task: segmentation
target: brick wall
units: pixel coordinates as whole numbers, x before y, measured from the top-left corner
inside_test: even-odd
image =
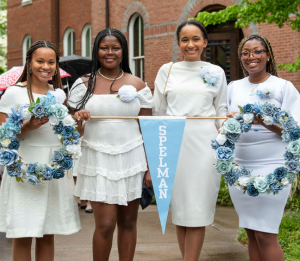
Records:
[[[144,24],[145,75],[145,80],[148,84],[150,88],[153,88],[154,81],[158,70],[162,64],[172,61],[180,60],[180,53],[178,52],[177,43],[175,36],[176,27],[183,21],[190,17],[194,16],[201,10],[211,5],[221,5],[228,6],[241,1],[237,0],[174,0],[170,1],[164,0],[144,0],[138,1],[130,0],[114,1],[110,0],[110,15],[109,22],[111,27],[121,30],[128,39],[128,27],[131,16],[136,12],[140,13],[143,18]],[[32,36],[34,42],[39,39],[46,39],[55,42],[54,21],[53,8],[55,0],[33,0],[33,4],[23,7],[21,5],[21,0],[8,0],[8,67],[22,64],[22,44],[24,36],[28,33]],[[97,33],[105,28],[105,0],[60,0],[60,53],[63,54],[63,36],[65,31],[68,27],[72,27],[75,31],[76,43],[76,54],[81,54],[81,35],[83,27],[87,23],[92,23],[92,34],[94,39]],[[262,24],[260,25],[253,25],[243,30],[245,36],[254,33],[259,33],[267,37],[270,41],[273,47],[277,63],[289,63],[295,61],[300,50],[300,33],[292,31],[287,25],[280,29],[275,25]],[[279,72],[281,77],[291,81],[300,91],[300,72],[292,73],[283,70]]]

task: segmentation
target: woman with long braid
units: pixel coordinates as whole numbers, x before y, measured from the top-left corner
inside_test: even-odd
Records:
[[[300,97],[298,92],[291,82],[278,77],[275,59],[270,42],[265,37],[258,35],[250,35],[242,40],[238,49],[238,53],[245,78],[230,83],[228,87],[228,107],[231,117],[239,111],[238,106],[243,106],[249,103],[253,104],[258,103],[263,104],[267,102],[275,105],[282,110],[288,111],[299,124],[300,122]],[[252,197],[240,190],[238,190],[233,186],[229,188],[232,200],[239,217],[239,226],[246,229],[248,237],[248,242],[249,256],[251,261],[283,261],[284,257],[283,252],[277,238],[278,231],[282,218],[289,193],[290,188],[285,189],[278,194],[260,195],[256,197]],[[252,172],[252,176],[265,176],[271,173],[277,168],[283,166],[285,161],[283,155],[287,144],[281,140],[281,128],[276,125],[266,125],[263,121],[261,117],[256,115],[252,123],[252,127],[250,131],[241,135],[240,140],[236,145],[235,153],[236,157],[236,162],[240,165],[248,167]],[[257,90],[264,90],[269,93],[267,97],[262,98],[256,95]]]
[[[69,96],[68,105],[76,111],[75,115],[80,129],[82,119],[87,121],[82,142],[82,156],[79,162],[77,181],[75,191],[75,195],[83,200],[90,200],[95,216],[95,230],[93,240],[93,252],[94,260],[100,261],[109,260],[114,230],[118,225],[118,250],[121,261],[132,261],[134,256],[137,233],[136,226],[139,202],[142,194],[142,182],[146,183],[148,187],[152,186],[144,150],[142,137],[139,130],[139,126],[136,120],[121,119],[117,120],[90,120],[90,114],[94,116],[129,116],[152,115],[152,93],[142,80],[132,75],[128,62],[128,49],[126,39],[122,33],[115,29],[105,29],[96,36],[93,49],[91,73],[79,79],[74,83]],[[122,93],[128,98],[123,100]]]
[[[78,232],[81,228],[76,200],[73,194],[74,188],[74,183],[72,179],[66,177],[58,180],[52,180],[36,186],[31,185],[27,182],[19,183],[14,179],[8,176],[6,170],[5,171],[0,191],[0,232],[5,232],[7,238],[13,238],[13,261],[31,261],[31,252],[32,238],[36,238],[36,252],[35,257],[37,261],[54,261],[54,234],[67,235]],[[0,101],[0,124],[4,123],[12,108],[18,110],[20,106],[36,101],[39,97],[43,97],[50,90],[62,87],[59,69],[59,54],[56,46],[47,41],[36,41],[29,49],[26,56],[26,63],[22,74],[15,85],[9,87],[3,96]],[[44,117],[40,119],[33,116],[30,120],[23,122],[21,133],[17,136],[20,142],[20,147],[18,151],[23,160],[27,162],[38,162],[44,164],[51,164],[51,154],[62,145],[48,122],[48,118]],[[53,86],[48,84],[48,79],[53,77]]]

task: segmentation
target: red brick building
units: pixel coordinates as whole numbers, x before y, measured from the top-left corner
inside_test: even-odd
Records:
[[[8,68],[18,65],[22,65],[24,54],[31,43],[37,40],[44,39],[58,44],[61,56],[75,54],[86,56],[90,56],[92,42],[98,32],[107,26],[121,30],[129,40],[131,67],[135,74],[143,78],[152,89],[156,74],[161,65],[168,62],[180,60],[181,56],[178,51],[175,33],[178,24],[190,17],[196,16],[199,11],[217,11],[240,1],[228,0],[142,0],[138,1],[126,0],[7,0],[8,20]],[[253,24],[248,28],[243,30],[235,29],[232,22],[221,26],[211,26],[207,27],[209,34],[209,45],[202,59],[221,65],[226,72],[228,81],[236,79],[242,76],[237,54],[237,47],[240,40],[246,35],[258,33],[263,35],[269,39],[273,47],[277,63],[290,63],[295,61],[300,50],[300,33],[291,30],[288,25],[280,29],[275,25],[262,24],[258,25]],[[300,72],[292,73],[282,70],[280,76],[292,82],[300,91]]]

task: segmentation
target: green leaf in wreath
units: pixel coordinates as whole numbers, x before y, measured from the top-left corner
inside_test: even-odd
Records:
[[[30,107],[29,106],[28,111],[32,113],[32,112],[34,108],[35,107]]]
[[[40,103],[40,99],[39,97],[36,101],[36,104]]]
[[[19,182],[20,182],[24,183],[23,179],[20,177],[16,177],[16,181]]]
[[[30,107],[34,107],[36,103],[35,102],[31,102],[30,105]]]
[[[240,106],[237,107],[239,108],[241,113],[244,113],[243,110],[244,109]]]
[[[120,98],[120,95],[117,95],[116,98]]]

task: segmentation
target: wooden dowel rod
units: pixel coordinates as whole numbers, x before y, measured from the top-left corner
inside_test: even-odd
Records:
[[[139,119],[139,117],[133,117],[117,116],[92,116],[89,118],[94,119]],[[186,117],[186,119],[228,119],[228,117]],[[171,117],[170,118],[171,120]]]

